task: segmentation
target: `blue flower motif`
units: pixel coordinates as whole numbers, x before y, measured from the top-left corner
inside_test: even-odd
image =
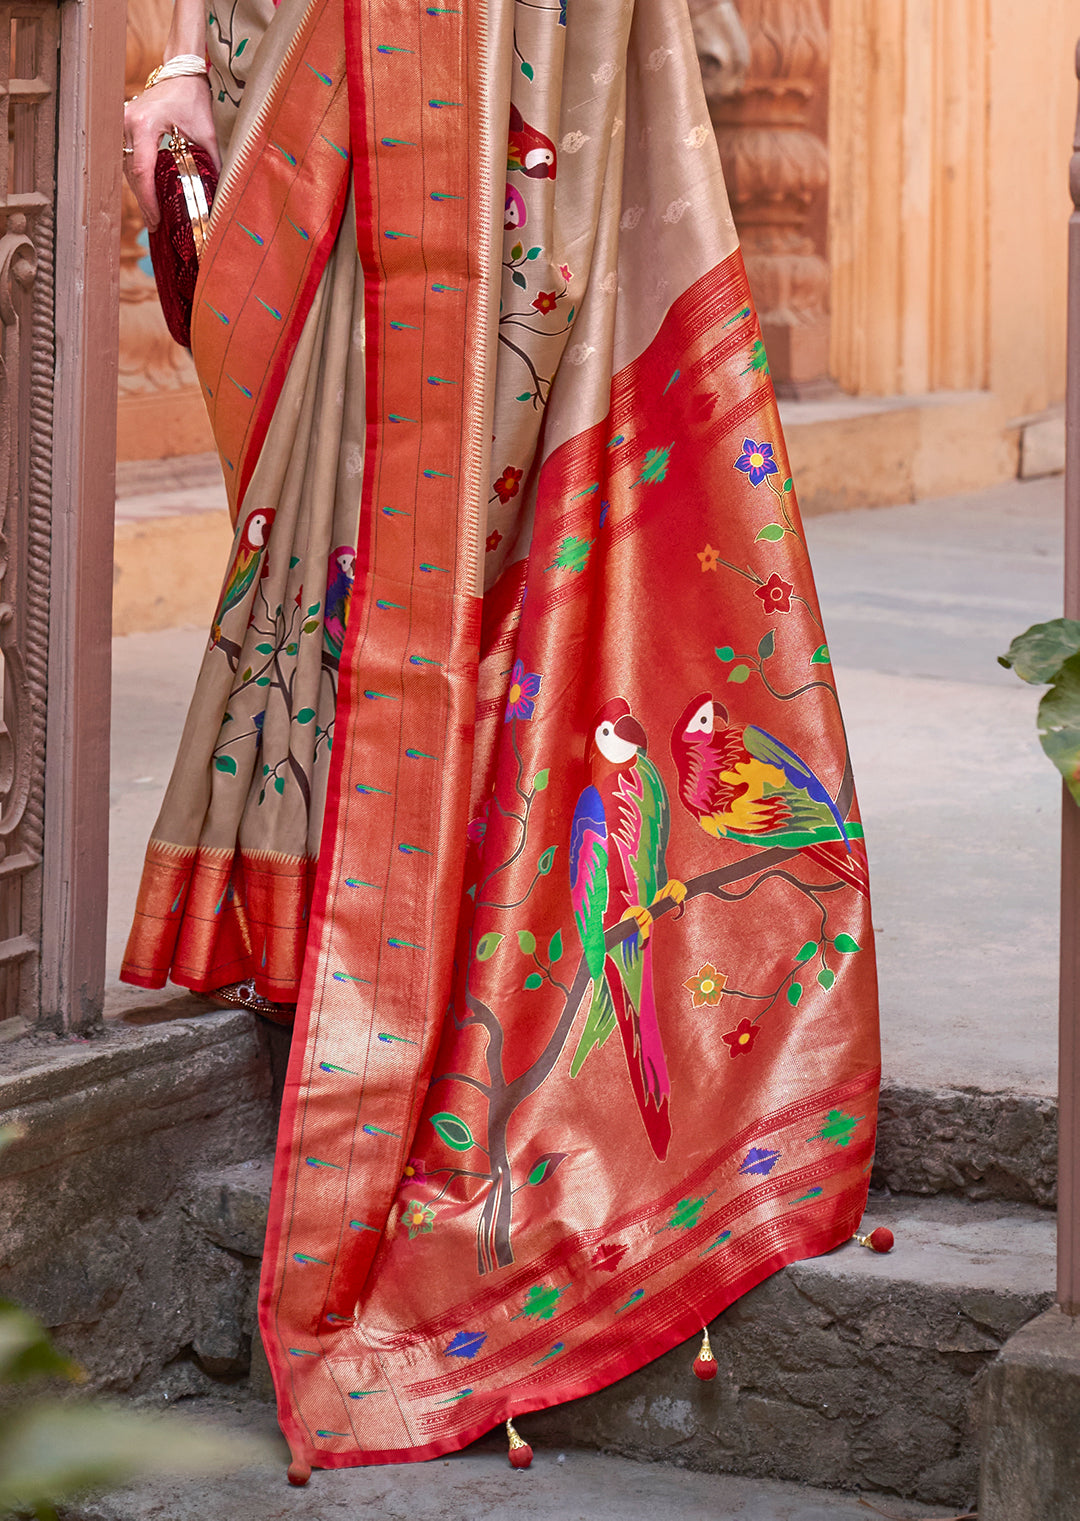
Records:
[[[535,708],[534,699],[539,695],[543,677],[536,673],[526,673],[523,662],[519,659],[514,665],[511,674],[511,683],[508,694],[508,702],[504,721],[509,722],[513,719],[532,720]]]
[[[749,438],[744,438],[742,455],[734,462],[734,468],[748,475],[751,484],[756,488],[769,476],[778,473],[778,466],[773,457],[773,445],[768,442],[756,442]]]

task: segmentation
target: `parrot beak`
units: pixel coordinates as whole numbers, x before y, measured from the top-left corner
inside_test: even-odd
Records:
[[[632,714],[627,714],[617,720],[614,726],[614,732],[616,736],[636,746],[643,753],[647,753],[647,737],[643,728]]]

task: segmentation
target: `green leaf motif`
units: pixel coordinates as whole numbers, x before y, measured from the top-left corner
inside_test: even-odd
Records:
[[[534,70],[531,64],[523,60],[520,65],[521,73],[532,82],[534,78]]]
[[[1044,684],[1054,681],[1067,661],[1080,651],[1080,621],[1062,618],[1033,625],[1012,641],[1006,654],[998,657],[998,663],[1006,668],[1011,668],[1025,683]]]
[[[554,1314],[562,1295],[570,1285],[568,1284],[561,1287],[549,1287],[539,1284],[530,1288],[522,1307],[513,1319],[521,1317],[549,1320]]]
[[[310,723],[315,717],[315,709],[308,707],[300,710],[296,715],[296,722],[303,725]]]
[[[819,1139],[830,1141],[841,1147],[846,1147],[850,1142],[854,1129],[863,1118],[850,1115],[839,1109],[834,1109],[829,1111],[825,1122],[819,1131],[807,1138],[808,1142]]]
[[[264,642],[256,645],[256,652],[262,654],[269,654],[273,653],[273,645],[269,643]]]
[[[574,573],[580,573],[586,566],[593,541],[576,535],[569,535],[561,541],[554,562],[547,569],[556,568],[569,570]]]
[[[822,644],[815,651],[811,657],[811,664],[822,664],[826,665],[831,663],[829,652],[826,644]]]
[[[561,930],[557,930],[552,937],[549,944],[548,953],[549,962],[553,964],[559,961],[563,954],[563,943]]]
[[[715,648],[715,653],[722,662],[729,662],[734,659],[734,649],[730,646],[723,646]]]
[[[784,538],[785,530],[780,524],[770,523],[761,528],[755,537],[755,542],[777,542]]]
[[[237,46],[235,52],[235,56],[238,57],[242,54],[245,49],[249,39],[245,37]]]
[[[307,609],[307,616],[311,617],[319,612],[321,605],[320,601],[317,601]]]
[[[728,674],[727,679],[729,683],[733,683],[740,684],[746,682],[751,673],[750,667],[745,664],[737,664]]]
[[[502,933],[491,931],[482,936],[476,948],[475,959],[481,962],[488,960],[496,951],[504,938]]]
[[[225,755],[215,757],[214,762],[215,769],[226,774],[233,775],[237,775],[237,764],[233,757]]]
[[[469,1126],[459,1117],[449,1112],[440,1112],[430,1117],[430,1122],[437,1133],[447,1146],[458,1152],[465,1152],[475,1146],[475,1141]]]
[[[249,681],[252,675],[252,667],[248,666],[245,670],[240,682],[245,683]]]
[[[525,275],[519,271],[514,271],[512,275],[512,279],[515,285],[522,289],[527,289],[527,281]]]
[[[817,980],[820,986],[827,991],[833,987],[836,979],[835,973],[830,968],[824,968],[817,974]]]
[[[537,863],[537,872],[542,875],[546,875],[550,873],[554,864],[557,846],[552,846],[543,852]]]
[[[836,949],[841,952],[847,954],[852,954],[858,952],[861,948],[857,942],[849,934],[842,933],[835,938],[833,943]]]
[[[796,981],[791,984],[787,991],[786,997],[788,1002],[793,1008],[797,1006],[802,996],[803,990],[802,984]]]
[[[510,257],[512,261],[520,260],[524,254],[524,248],[522,243],[518,242],[511,248]]]
[[[538,1186],[549,1179],[569,1154],[565,1153],[548,1153],[538,1158],[532,1167],[526,1180],[527,1185]]]
[[[534,954],[536,949],[536,940],[534,935],[531,931],[525,930],[518,930],[517,935],[520,950],[523,954],[530,955]]]
[[[763,636],[758,645],[758,657],[763,660],[769,658],[773,655],[775,648],[775,634],[772,629]]]
[[[293,656],[297,653],[299,646],[294,642],[287,645],[285,649],[285,653],[290,656]]]
[[[632,485],[655,483],[663,482],[666,476],[673,444],[660,448],[654,448],[647,451],[645,456],[640,475]]]
[[[531,261],[536,259],[541,253],[543,249],[539,246],[534,246],[528,250],[525,256],[527,260]]]
[[[679,1201],[671,1217],[661,1229],[689,1229],[696,1225],[706,1202],[705,1198],[686,1198]]]
[[[539,973],[534,972],[528,975],[523,986],[527,990],[535,990],[542,987],[544,979]]]
[[[790,492],[793,488],[793,479],[789,477],[783,482],[782,489],[785,493]]]
[[[533,788],[534,792],[540,792],[545,790],[548,785],[550,773],[550,768],[545,768],[537,773],[533,781]]]
[[[255,684],[259,687],[267,687],[270,683],[270,677],[264,675],[257,678]]]
[[[279,795],[283,795],[285,784],[285,777],[277,776],[274,781],[274,787]]]
[[[318,619],[311,619],[302,624],[302,632],[309,634],[315,632],[319,627]]]
[[[800,949],[797,953],[795,959],[799,963],[803,963],[809,960],[817,953],[818,947],[818,942],[814,941],[807,941]]]
[[[515,398],[516,401],[521,402],[526,402],[531,401],[534,393],[527,391],[519,394]]]

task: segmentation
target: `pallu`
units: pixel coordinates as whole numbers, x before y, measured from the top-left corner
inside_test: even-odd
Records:
[[[242,0],[228,25],[211,17],[210,48],[226,161],[198,286],[192,341],[234,514],[236,538],[175,772],[151,843],[123,975],[145,986],[229,987],[281,1017],[296,1006],[262,1277],[261,1324],[285,1433],[299,1462],[324,1467],[430,1457],[460,1447],[504,1419],[599,1389],[688,1337],[773,1270],[850,1238],[864,1209],[874,1141],[879,1058],[865,849],[827,648],[763,344],[727,204],[685,0],[281,0]]]

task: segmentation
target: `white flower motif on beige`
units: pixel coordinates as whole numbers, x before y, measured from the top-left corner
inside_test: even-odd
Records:
[[[672,55],[671,49],[664,47],[660,47],[653,50],[650,54],[647,61],[647,66],[650,71],[657,71],[663,67]]]
[[[689,208],[691,203],[685,199],[677,198],[670,203],[663,214],[663,220],[666,224],[673,225],[678,223]]]
[[[645,208],[639,204],[627,208],[622,215],[619,227],[623,230],[633,230],[638,226],[644,214]]]
[[[348,446],[344,455],[345,474],[348,479],[353,479],[363,474],[364,452],[361,446],[355,443]]]
[[[571,131],[564,135],[560,143],[560,148],[564,153],[572,155],[577,153],[590,139],[587,135],[580,131]]]
[[[610,271],[604,278],[600,284],[600,291],[606,294],[612,294],[618,289],[618,278],[615,271]]]
[[[611,137],[613,138],[624,128],[624,122],[622,118],[616,117],[613,120],[611,130]]]
[[[702,124],[696,124],[683,139],[685,146],[695,150],[703,146],[710,136],[710,129]]]
[[[566,354],[567,361],[576,366],[583,365],[596,351],[594,346],[581,342],[569,348]]]
[[[616,65],[610,62],[606,62],[595,72],[591,76],[593,83],[598,86],[607,85],[614,79],[618,71]]]

